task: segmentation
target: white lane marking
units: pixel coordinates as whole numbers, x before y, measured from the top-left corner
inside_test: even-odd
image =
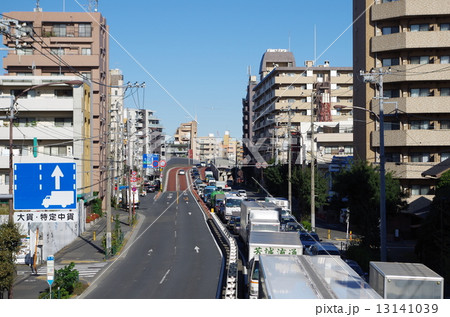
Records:
[[[163,277],[159,284],[162,284],[166,278],[170,271],[170,268]]]

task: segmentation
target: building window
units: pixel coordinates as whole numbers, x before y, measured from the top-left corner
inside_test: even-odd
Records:
[[[400,130],[400,122],[384,122],[385,131],[386,130]]]
[[[440,96],[450,96],[450,88],[446,87],[447,88],[440,88]]]
[[[91,53],[91,48],[82,48],[81,51],[81,55],[91,55],[92,51]]]
[[[67,36],[66,29],[66,24],[54,24],[53,27],[53,33],[55,37],[65,37]]]
[[[384,97],[389,98],[396,98],[400,97],[400,90],[398,89],[387,89],[383,91],[383,93]]]
[[[44,153],[45,155],[58,156],[67,156],[67,146],[44,146]]]
[[[79,37],[91,37],[92,35],[92,31],[91,24],[89,23],[80,23],[79,26]]]
[[[429,56],[414,56],[410,57],[410,64],[429,64],[430,59]]]
[[[383,27],[382,30],[382,34],[385,35],[397,33],[399,33],[399,26],[392,26],[388,27]]]
[[[386,153],[385,156],[386,162],[391,162],[400,163],[401,161],[400,162],[401,157],[400,153]]]
[[[443,64],[449,64],[450,62],[450,56],[448,55],[446,56],[441,56],[440,59],[440,63]]]
[[[431,191],[430,186],[424,185],[412,185],[411,190],[411,194],[414,195],[429,195]]]
[[[33,49],[31,48],[21,48],[16,50],[18,56],[19,55],[33,55]]]
[[[64,55],[64,49],[62,48],[51,48],[51,52],[53,55],[57,55],[60,56]]]
[[[353,154],[353,146],[344,146],[344,154]]]
[[[71,89],[59,89],[54,91],[54,95],[58,98],[62,98],[73,97],[73,90]]]
[[[441,121],[440,122],[440,129],[450,129],[450,120],[443,120]]]
[[[382,59],[382,65],[383,67],[399,65],[399,58],[397,57],[395,58],[386,58]]]
[[[429,153],[414,153],[410,154],[410,162],[431,162],[431,157]]]
[[[426,97],[430,95],[430,89],[428,88],[414,88],[410,89],[410,96],[413,97]]]
[[[410,129],[413,130],[430,130],[434,128],[434,126],[430,121],[424,120],[419,120],[415,121],[411,121],[410,124]]]
[[[73,125],[73,119],[71,118],[55,118],[55,122],[54,123],[55,127],[72,127]]]
[[[440,161],[442,162],[448,159],[450,159],[450,152],[444,152],[442,153],[441,154]]]
[[[450,29],[450,23],[443,23],[441,24],[440,25],[440,30],[443,31],[449,31]]]
[[[413,32],[425,31],[429,31],[429,24],[412,24],[414,25],[410,25],[410,31]]]

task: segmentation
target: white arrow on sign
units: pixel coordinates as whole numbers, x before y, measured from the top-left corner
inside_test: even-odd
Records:
[[[58,165],[57,164],[52,174],[50,175],[55,178],[55,189],[58,190],[60,189],[60,178],[63,177],[64,177],[64,175]]]
[[[196,253],[199,253],[199,249],[201,249],[197,246],[193,249],[195,249]]]

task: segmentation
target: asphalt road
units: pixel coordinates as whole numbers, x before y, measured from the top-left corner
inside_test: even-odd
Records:
[[[134,240],[130,242],[122,256],[109,266],[107,270],[84,294],[84,298],[101,299],[126,298],[141,299],[212,299],[216,296],[222,259],[222,255],[207,226],[204,215],[189,191],[181,192],[187,187],[186,177],[190,177],[187,168],[185,175],[176,175],[176,168],[169,173],[169,187],[173,189],[173,183],[177,177],[175,185],[178,191],[166,191],[155,202],[154,195],[141,198],[141,208],[138,212],[146,216]]]

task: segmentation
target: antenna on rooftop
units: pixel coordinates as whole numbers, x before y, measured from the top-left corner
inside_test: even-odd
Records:
[[[40,5],[40,0],[36,0],[36,9],[35,7],[34,12],[42,12],[42,8],[40,8],[39,3]]]
[[[98,10],[98,0],[89,0],[88,7],[88,11],[91,12],[97,12]]]

